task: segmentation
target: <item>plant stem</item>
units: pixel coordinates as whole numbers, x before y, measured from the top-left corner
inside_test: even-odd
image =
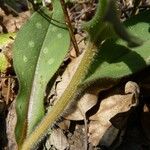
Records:
[[[57,102],[47,114],[41,122],[29,136],[25,141],[22,147],[22,150],[28,150],[32,148],[33,148],[33,146],[38,144],[39,139],[41,139],[47,132],[50,126],[52,126],[57,120],[61,115],[65,109],[70,103],[74,97],[80,83],[85,76],[90,65],[95,54],[96,54],[97,48],[95,45],[89,42],[83,57],[74,75],[65,91]]]
[[[65,5],[65,1],[64,0],[60,0],[61,5],[63,10],[66,22],[68,26],[69,31],[73,45],[76,52],[76,54],[78,57],[80,53],[79,50],[78,45],[75,38],[72,26],[68,13]]]

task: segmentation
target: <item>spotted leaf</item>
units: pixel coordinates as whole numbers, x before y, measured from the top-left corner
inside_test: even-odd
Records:
[[[17,35],[14,46],[13,51],[13,56],[14,66],[19,82],[19,93],[17,97],[16,104],[17,119],[16,132],[15,130],[16,135],[16,139],[19,146],[21,146],[25,138],[30,134],[41,119],[44,115],[44,104],[43,100],[45,95],[45,90],[48,82],[53,76],[61,64],[69,48],[70,40],[69,34],[65,23],[62,9],[60,5],[59,1],[53,1],[53,12],[50,13],[46,8],[42,8],[42,9],[34,13],[25,25],[21,29]]]

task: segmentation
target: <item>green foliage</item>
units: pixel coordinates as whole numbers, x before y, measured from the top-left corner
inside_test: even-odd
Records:
[[[138,15],[131,18],[124,23],[126,25],[127,29],[129,29],[130,33],[134,34],[138,37],[144,41],[144,44],[138,47],[132,48],[126,45],[124,41],[118,38],[106,40],[99,49],[97,54],[90,68],[89,67],[89,72],[83,82],[82,85],[86,84],[90,85],[98,82],[103,86],[104,86],[103,82],[104,80],[108,80],[107,85],[109,88],[109,83],[111,84],[113,83],[109,81],[117,80],[121,78],[135,73],[143,69],[149,65],[150,63],[150,34],[149,30],[150,24],[150,11],[146,11]]]
[[[8,62],[4,54],[2,53],[0,53],[0,73],[5,72],[8,66]]]
[[[119,14],[120,13],[117,7],[117,3],[116,0],[100,0],[100,1],[98,4],[96,13],[92,20],[88,22],[83,24],[83,28],[87,31],[89,35],[90,41],[95,43],[97,44],[101,44],[101,41],[109,38],[117,36],[122,39],[126,41],[130,47],[134,47],[142,45],[142,40],[134,36],[127,31],[124,26],[120,23]]]
[[[5,45],[6,47],[8,43],[12,41],[13,40],[9,37],[14,37],[16,33],[9,33],[5,34],[0,34],[0,49],[3,51],[3,50],[5,47]],[[4,53],[2,52],[0,52],[0,73],[3,72],[5,72],[8,66],[8,62],[6,57],[5,57]]]
[[[69,34],[64,22],[64,17],[59,0],[53,0],[53,13],[49,13],[45,8],[34,13],[30,19],[19,32],[15,41],[13,53],[14,53],[14,67],[19,80],[20,89],[18,94],[16,107],[17,113],[16,139],[20,149],[27,150],[33,148],[47,131],[50,125],[51,127],[67,106],[80,92],[79,86],[84,89],[86,89],[96,83],[100,83],[101,84],[100,88],[108,88],[110,85],[115,83],[123,77],[130,75],[148,66],[150,61],[149,57],[150,51],[149,53],[150,36],[149,31],[150,15],[150,11],[145,12],[128,20],[125,24],[129,31],[121,24],[118,17],[119,13],[117,9],[116,2],[115,0],[101,0],[99,1],[96,13],[92,20],[84,24],[83,28],[87,31],[89,38],[87,46],[83,57],[69,85],[63,94],[48,114],[44,118],[44,108],[43,101],[47,84],[59,67],[68,50],[70,41]],[[145,41],[142,46],[142,41],[139,38]],[[133,36],[136,32],[137,37]],[[126,45],[125,40],[128,44],[128,46]]]
[[[10,42],[13,40],[9,37],[11,37],[14,38],[16,34],[17,33],[9,33],[5,34],[0,34],[0,47],[1,49],[5,46]]]
[[[22,28],[17,35],[14,46],[13,51],[13,57],[15,70],[19,80],[20,89],[17,98],[16,108],[17,112],[16,138],[19,145],[20,146],[27,135],[28,135],[32,132],[34,128],[44,115],[45,110],[44,109],[44,104],[43,100],[45,95],[45,91],[48,81],[52,78],[54,74],[57,70],[62,62],[67,52],[69,47],[70,39],[68,31],[65,26],[63,14],[59,3],[55,1],[54,6],[54,11],[51,18],[49,18],[49,14],[45,14],[46,11],[45,8],[36,12],[32,15],[30,19]]]

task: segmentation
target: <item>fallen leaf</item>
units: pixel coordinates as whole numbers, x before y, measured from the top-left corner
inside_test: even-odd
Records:
[[[87,150],[87,148],[85,147],[87,147],[85,134],[84,125],[80,125],[78,123],[75,127],[75,129],[72,135],[71,133],[69,134],[68,135],[68,140],[70,147],[69,145],[69,150]]]
[[[72,109],[74,108],[70,107],[69,109],[71,109],[71,111],[67,110],[70,112],[72,112],[68,114],[70,115],[65,116],[67,115],[64,116],[64,117],[69,120],[83,120],[85,117],[86,112],[92,108],[97,102],[97,95],[98,93],[93,94],[89,93],[85,93],[82,98],[78,101],[75,109],[74,110],[73,112]]]
[[[65,119],[61,122],[59,122],[58,126],[63,130],[68,130],[70,126],[70,120],[67,120]]]
[[[15,105],[15,101],[13,101],[10,106],[8,110],[8,112],[6,120],[6,128],[7,136],[8,140],[7,149],[16,150],[18,150],[16,141],[15,140],[15,135],[14,130],[15,132],[15,127],[17,119],[15,107],[16,103]]]
[[[91,123],[90,121],[89,128],[89,132],[90,136],[89,137],[89,141],[95,146],[99,144],[99,143],[108,147],[108,145],[109,147],[116,138],[118,134],[118,129],[113,128],[113,130],[110,130],[112,127],[112,123],[111,125],[110,119],[119,113],[124,113],[129,111],[133,106],[137,106],[138,102],[138,99],[135,98],[135,93],[137,94],[136,97],[138,97],[138,94],[139,88],[137,84],[130,81],[126,84],[125,89],[125,95],[116,95],[110,96],[106,98],[101,101],[99,109],[97,113],[90,117]],[[113,131],[114,134],[112,134],[112,131]],[[131,88],[129,91],[129,87]],[[130,94],[126,94],[126,92],[128,93]],[[119,124],[118,122],[117,124]],[[128,113],[127,114],[128,116]]]
[[[59,150],[65,150],[69,145],[69,144],[66,137],[60,128],[53,130],[51,134],[49,140],[51,141],[49,141],[51,145],[55,146],[55,148],[57,148]]]
[[[119,130],[112,126],[113,125],[107,124],[106,125],[100,124],[100,122],[96,120],[97,121],[91,121],[89,125],[89,142],[93,144],[91,145],[97,146],[99,144],[104,146],[108,146],[112,144],[111,143],[115,140],[113,139],[116,138],[119,132]]]
[[[23,12],[18,15],[20,16],[15,17],[12,15],[11,14],[7,16],[8,15],[4,15],[3,18],[3,23],[7,29],[8,32],[15,32],[19,30],[22,25],[26,22],[30,15],[30,12],[28,11],[24,12]]]

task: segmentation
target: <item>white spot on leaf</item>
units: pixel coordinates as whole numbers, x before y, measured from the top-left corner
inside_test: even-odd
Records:
[[[147,63],[150,64],[150,55],[146,60]]]
[[[36,71],[35,72],[35,76],[38,76],[40,68],[39,63],[37,63]]]
[[[62,38],[62,34],[60,33],[58,34],[57,35],[57,36],[59,39]]]
[[[46,46],[43,50],[43,53],[46,54],[48,53],[48,48]]]
[[[57,28],[55,27],[53,27],[52,26],[51,31],[56,32],[57,30]]]
[[[36,28],[41,29],[42,28],[42,24],[39,22],[36,23]]]
[[[23,61],[26,63],[28,60],[26,56],[24,54],[23,59]]]
[[[50,65],[54,63],[54,59],[52,58],[51,57],[48,61],[49,66]]]
[[[36,45],[35,44],[33,41],[29,41],[28,45],[30,45],[28,46],[32,48]]]

